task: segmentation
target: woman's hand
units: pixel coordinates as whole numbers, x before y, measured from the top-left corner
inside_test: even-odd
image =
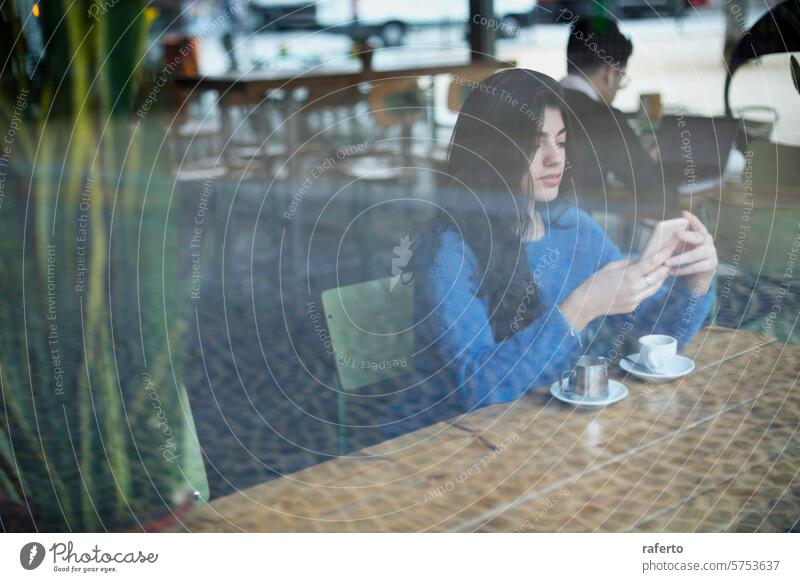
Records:
[[[583,329],[590,321],[599,316],[630,313],[636,309],[642,301],[655,294],[669,274],[669,268],[663,264],[670,252],[661,251],[641,260],[626,259],[612,262],[601,269],[580,285],[559,307],[562,313],[576,331]]]
[[[670,258],[665,263],[670,269],[670,275],[687,276],[687,282],[694,294],[699,295],[707,293],[713,280],[718,264],[718,258],[713,238],[701,221],[695,215],[683,210],[683,216],[689,220],[689,229],[678,233],[678,237],[683,243],[683,248],[681,253]]]

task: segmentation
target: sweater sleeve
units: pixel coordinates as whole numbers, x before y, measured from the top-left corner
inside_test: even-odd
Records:
[[[415,290],[422,313],[418,335],[425,344],[416,350],[432,350],[439,367],[426,373],[445,381],[449,390],[457,391],[460,401],[468,409],[489,404],[511,401],[532,389],[559,379],[561,371],[568,368],[579,352],[580,344],[570,325],[557,308],[546,309],[541,316],[502,342],[495,341],[489,321],[487,302],[476,295],[477,285],[474,279],[476,263],[472,254],[459,237],[447,237],[429,269],[417,279]],[[528,310],[529,306],[523,298],[519,310]]]
[[[694,294],[681,278],[669,277],[655,295],[643,302],[639,309],[629,318],[634,324],[640,335],[655,334],[664,334],[677,338],[679,350],[683,348],[694,336],[704,323],[710,310],[713,298],[713,284],[706,294]]]

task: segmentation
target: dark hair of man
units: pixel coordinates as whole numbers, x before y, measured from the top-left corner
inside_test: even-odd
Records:
[[[615,21],[603,16],[588,16],[579,18],[572,23],[567,48],[567,73],[572,74],[582,74],[588,76],[592,75],[602,67],[608,65],[620,69],[624,69],[633,50],[633,46],[629,38],[621,33]]]

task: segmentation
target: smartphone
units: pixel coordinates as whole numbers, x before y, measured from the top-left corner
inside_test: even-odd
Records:
[[[641,256],[643,258],[670,248],[670,252],[667,258],[673,254],[675,250],[682,241],[676,237],[676,233],[687,230],[689,225],[688,219],[684,218],[676,218],[663,221],[657,223],[645,246]]]

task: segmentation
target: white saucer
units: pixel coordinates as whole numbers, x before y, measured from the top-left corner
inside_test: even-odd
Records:
[[[692,359],[681,355],[676,355],[670,363],[668,367],[662,372],[646,372],[643,364],[636,365],[632,364],[625,359],[619,360],[619,366],[625,371],[639,378],[664,382],[674,380],[688,374],[694,370],[695,365]],[[635,362],[639,363],[639,353],[635,353],[627,357]]]
[[[593,407],[603,407],[617,402],[625,398],[628,394],[628,390],[622,383],[609,378],[609,395],[605,398],[584,397],[569,393],[562,392],[560,388],[560,381],[556,381],[551,385],[550,390],[551,395],[561,401],[570,404],[578,406]]]

